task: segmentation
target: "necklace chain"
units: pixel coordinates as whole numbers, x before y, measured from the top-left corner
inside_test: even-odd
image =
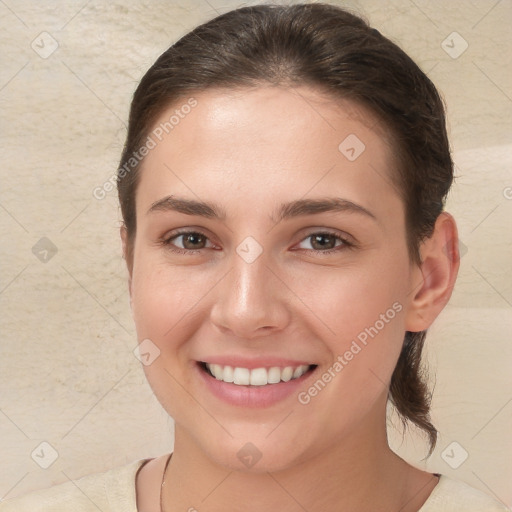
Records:
[[[166,473],[172,456],[172,452],[168,458],[164,469],[162,479],[160,493],[160,512],[165,512],[163,504],[163,496],[165,481]],[[439,480],[441,475],[439,473],[435,473],[434,472],[433,477]],[[404,498],[402,496],[402,502]],[[407,501],[406,504],[408,503]]]
[[[169,465],[172,456],[172,452],[168,458],[164,469],[162,479],[160,493],[160,511],[162,512],[166,512],[164,511],[163,500],[163,494],[167,469]]]

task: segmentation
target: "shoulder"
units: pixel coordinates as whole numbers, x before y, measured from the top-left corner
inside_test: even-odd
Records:
[[[441,475],[438,483],[425,503],[419,512],[459,512],[463,510],[466,512],[504,512],[510,510],[504,505],[490,496],[474,488],[463,482]]]
[[[32,492],[21,497],[0,502],[0,512],[60,512],[64,510],[68,512],[96,512],[100,509],[104,512],[137,512],[136,502],[135,481],[137,472],[147,459],[138,461],[100,473],[89,475],[76,480],[63,483],[50,488]]]

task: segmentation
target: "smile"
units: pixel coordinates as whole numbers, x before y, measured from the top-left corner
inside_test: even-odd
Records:
[[[231,383],[240,386],[263,386],[277,384],[281,382],[287,382],[299,378],[316,365],[306,365],[279,367],[276,366],[268,368],[263,367],[250,369],[242,367],[225,366],[218,364],[202,363],[203,369],[216,379],[226,383]]]
[[[291,399],[302,387],[306,386],[306,381],[313,379],[319,365],[310,364],[306,361],[296,361],[279,358],[246,358],[233,356],[212,356],[209,362],[197,360],[195,365],[196,373],[204,390],[223,402],[232,406],[247,408],[267,408],[287,399]]]

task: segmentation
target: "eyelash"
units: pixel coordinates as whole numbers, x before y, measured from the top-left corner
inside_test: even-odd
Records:
[[[311,233],[302,239],[301,242],[316,235],[327,236],[331,236],[342,242],[342,244],[332,249],[325,250],[305,249],[297,249],[304,251],[318,253],[324,255],[328,255],[334,253],[338,253],[342,250],[350,249],[355,247],[354,243],[350,242],[345,238],[336,233],[328,231],[320,231]],[[178,254],[191,255],[197,254],[199,252],[204,249],[190,250],[178,248],[172,245],[172,241],[177,238],[184,235],[200,235],[207,239],[209,237],[200,231],[190,231],[185,230],[181,231],[177,231],[159,242],[170,249],[170,251]]]

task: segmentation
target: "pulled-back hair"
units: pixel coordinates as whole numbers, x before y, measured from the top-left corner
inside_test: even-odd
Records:
[[[339,7],[321,3],[286,5],[259,5],[232,10],[199,26],[184,36],[161,55],[143,77],[134,94],[130,110],[128,132],[118,172],[118,194],[128,241],[126,255],[127,263],[131,268],[136,227],[135,195],[140,175],[140,161],[132,157],[144,144],[159,115],[170,106],[189,95],[212,88],[238,88],[271,85],[290,87],[305,85],[327,92],[334,98],[351,100],[366,107],[387,129],[395,164],[390,177],[405,205],[407,246],[411,262],[420,264],[420,243],[432,235],[436,219],[443,210],[445,199],[453,179],[453,168],[446,128],[443,103],[434,85],[407,54],[359,17]],[[429,438],[431,454],[436,442],[437,432],[430,419],[430,394],[422,373],[421,358],[426,332],[406,332],[401,353],[391,379],[389,397],[404,423],[411,421],[426,432]]]

